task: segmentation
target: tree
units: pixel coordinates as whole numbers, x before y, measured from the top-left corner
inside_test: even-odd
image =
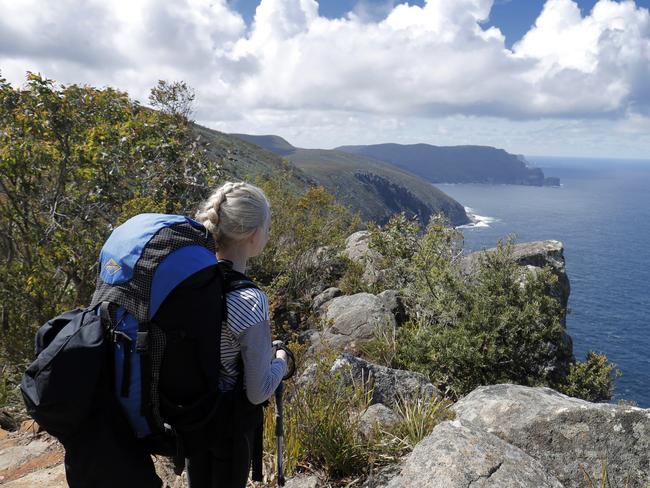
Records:
[[[160,79],[157,84],[151,91],[149,98],[152,107],[166,114],[182,120],[189,123],[189,118],[193,112],[193,103],[195,99],[195,91],[183,81],[169,82]]]
[[[195,138],[189,125],[179,123],[176,116],[145,108],[128,98],[126,94],[109,88],[103,89],[77,85],[55,86],[54,81],[28,73],[26,87],[16,89],[0,78],[0,315],[3,320],[1,348],[15,358],[27,355],[35,327],[62,310],[88,303],[95,285],[97,258],[102,244],[115,225],[142,211],[177,212],[189,213],[205,198],[219,176],[219,166],[207,159],[201,141]]]

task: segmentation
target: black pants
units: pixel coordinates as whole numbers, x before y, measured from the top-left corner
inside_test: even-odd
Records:
[[[62,440],[65,450],[65,466],[68,485],[72,488],[158,488],[163,484],[156,473],[151,457],[136,440],[126,420],[115,406],[112,410],[103,408],[94,412],[75,436]]]
[[[186,460],[189,488],[245,488],[250,471],[253,451],[253,432],[249,431],[225,439],[216,446],[194,454]]]

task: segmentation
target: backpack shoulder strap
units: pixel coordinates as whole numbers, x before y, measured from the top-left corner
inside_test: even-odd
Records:
[[[225,293],[232,291],[249,288],[259,288],[251,279],[244,274],[233,269],[231,261],[222,260],[218,262],[223,273],[225,284]]]

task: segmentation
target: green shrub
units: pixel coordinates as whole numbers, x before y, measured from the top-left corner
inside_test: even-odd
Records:
[[[399,349],[397,337],[397,329],[393,324],[385,323],[375,328],[372,339],[361,346],[361,352],[363,356],[374,363],[390,367],[394,365],[397,354]]]
[[[344,295],[350,295],[363,292],[372,292],[372,288],[368,284],[363,277],[365,269],[365,265],[363,263],[344,258],[345,266],[345,272],[336,284],[341,290]]]
[[[564,381],[556,386],[558,390],[570,396],[578,397],[593,402],[609,400],[612,396],[613,392],[613,381],[621,376],[621,372],[614,363],[609,362],[607,358],[604,354],[591,351],[587,355],[585,362],[578,361],[570,365],[569,373]]]
[[[480,385],[508,382],[531,386],[544,385],[558,388],[566,381],[553,366],[567,352],[562,349],[564,330],[562,323],[564,311],[551,291],[557,284],[557,277],[549,267],[533,274],[517,264],[512,257],[513,241],[500,242],[495,250],[481,255],[477,272],[469,276],[461,274],[462,235],[448,225],[441,216],[433,217],[421,237],[413,222],[400,215],[394,217],[384,228],[372,227],[370,241],[372,248],[384,254],[380,264],[388,269],[394,262],[397,272],[385,272],[382,286],[400,289],[411,320],[399,329],[396,340],[385,334],[377,336],[367,347],[367,353],[375,359],[392,359],[391,365],[424,373],[442,390],[454,397],[464,395]],[[566,390],[589,399],[611,395],[611,384],[602,373],[586,375],[583,368],[574,365]],[[604,357],[603,369],[608,364]]]
[[[206,158],[204,146],[194,137],[189,121],[182,115],[148,109],[129,99],[126,94],[109,88],[99,89],[87,86],[69,85],[58,86],[52,81],[29,73],[25,87],[15,88],[0,77],[0,318],[0,359],[15,363],[31,356],[34,329],[59,312],[88,303],[95,286],[98,252],[112,228],[132,215],[145,211],[191,213],[199,201],[205,198],[221,174],[218,165]],[[160,105],[183,102],[183,86],[160,83],[156,90]]]
[[[250,261],[250,273],[256,280],[263,284],[272,302],[286,302],[311,298],[310,293],[319,288],[319,285],[332,285],[322,281],[330,278],[337,279],[337,269],[329,269],[334,266],[332,256],[342,249],[347,236],[359,228],[360,220],[359,215],[354,215],[344,206],[337,203],[334,197],[322,187],[311,187],[302,194],[297,194],[292,191],[287,183],[287,175],[280,175],[272,179],[264,180],[260,179],[256,182],[264,191],[270,201],[272,214],[270,239],[262,255]],[[316,251],[325,245],[333,249],[328,253],[320,254]]]

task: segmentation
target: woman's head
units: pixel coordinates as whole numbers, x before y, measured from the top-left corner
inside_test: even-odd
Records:
[[[217,250],[225,248],[236,242],[249,238],[259,229],[266,231],[270,222],[270,207],[266,197],[261,189],[253,185],[243,182],[227,182],[215,190],[201,206],[196,215],[196,220],[205,226],[214,236]]]

